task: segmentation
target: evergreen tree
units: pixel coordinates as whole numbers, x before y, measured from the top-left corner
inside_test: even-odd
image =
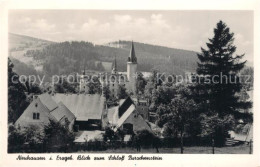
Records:
[[[128,94],[127,96],[126,88],[124,86],[120,85],[119,84],[118,95],[118,99],[123,99],[127,98]]]
[[[200,82],[196,84],[197,98],[204,107],[206,115],[211,116],[216,116],[212,118],[224,120],[232,120],[224,118],[230,116],[236,118],[234,120],[243,119],[244,115],[239,111],[242,109],[247,109],[251,107],[251,102],[243,101],[239,100],[238,94],[243,86],[238,75],[245,65],[246,61],[242,62],[240,61],[244,55],[238,55],[234,56],[235,50],[236,52],[236,47],[233,43],[234,39],[234,33],[231,33],[229,29],[226,24],[221,21],[219,21],[216,28],[214,30],[214,37],[206,43],[208,49],[201,48],[201,54],[197,54],[200,61],[198,64],[197,72],[200,76],[199,79]],[[232,128],[227,127],[224,129],[219,128],[223,135]],[[223,137],[218,131],[218,136],[223,139]]]
[[[25,109],[29,104],[28,100],[27,102],[27,97],[25,93],[26,89],[24,85],[19,81],[19,75],[16,74],[13,70],[14,65],[13,65],[12,61],[8,58],[8,122],[10,123],[14,123],[19,117],[23,112]]]
[[[144,92],[147,81],[145,80],[143,74],[139,72],[137,76],[137,80],[136,85],[138,95],[139,94],[143,94]]]

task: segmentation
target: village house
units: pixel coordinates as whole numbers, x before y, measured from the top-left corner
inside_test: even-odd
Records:
[[[146,130],[151,131],[151,129],[148,124],[143,117],[142,114],[141,115],[137,109],[136,111],[137,108],[133,100],[129,97],[125,99],[121,99],[118,106],[113,107],[108,110],[107,118],[109,124],[115,132],[119,129],[123,130],[130,133],[135,132],[142,130]]]
[[[49,123],[50,119],[59,122],[64,125],[68,123],[70,131],[71,130],[73,130],[74,123],[76,118],[74,114],[61,102],[57,103],[52,99],[50,95],[48,93],[37,96],[36,95],[31,103],[25,110],[15,123],[15,126],[22,128],[25,128],[31,126],[35,126],[39,128],[42,128]]]
[[[102,95],[96,94],[65,94],[57,93],[51,94],[45,93],[34,97],[31,103],[20,117],[16,122],[15,125],[23,128],[32,125],[43,128],[43,126],[48,124],[50,119],[60,122],[62,124],[69,123],[69,130],[80,131],[90,131],[97,130],[102,131],[107,126],[113,127],[113,130],[116,131],[120,128],[125,130],[129,132],[134,132],[145,129],[151,131],[151,129],[145,119],[148,119],[148,114],[144,114],[144,110],[137,110],[138,108],[134,101],[129,97],[125,99],[121,99],[118,106],[107,108],[105,99]]]

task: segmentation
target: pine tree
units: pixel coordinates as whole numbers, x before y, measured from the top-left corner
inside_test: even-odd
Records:
[[[242,70],[246,62],[247,61],[241,62],[240,61],[244,55],[233,56],[236,50],[236,46],[233,45],[234,37],[234,33],[230,33],[230,31],[226,24],[221,21],[217,24],[217,28],[214,29],[214,37],[211,39],[209,39],[209,43],[206,43],[208,48],[207,50],[201,48],[202,53],[197,55],[201,63],[198,63],[197,74],[205,76],[211,80],[209,84],[205,81],[204,83],[200,83],[204,88],[203,94],[201,95],[208,96],[204,98],[209,100],[211,110],[220,114],[220,116],[224,116],[227,114],[231,114],[235,116],[239,109],[243,108],[247,108],[251,107],[251,103],[240,101],[238,96],[236,96],[236,93],[239,93],[243,85],[240,81],[238,73]]]
[[[240,62],[244,55],[238,55],[234,56],[237,47],[233,44],[234,40],[234,33],[231,33],[229,28],[226,24],[221,21],[219,21],[216,28],[214,30],[214,37],[206,43],[208,49],[201,48],[201,54],[197,54],[200,61],[198,64],[197,72],[200,76],[199,79],[200,82],[196,84],[196,91],[198,94],[197,98],[204,107],[206,115],[210,116],[217,115],[213,118],[218,118],[222,120],[226,120],[225,118],[230,116],[235,118],[235,120],[243,119],[245,115],[241,113],[241,109],[247,109],[251,107],[251,102],[243,101],[239,100],[238,93],[241,91],[243,84],[240,82],[239,73],[244,67],[246,61]],[[226,129],[217,128],[224,132],[231,129],[226,128]]]

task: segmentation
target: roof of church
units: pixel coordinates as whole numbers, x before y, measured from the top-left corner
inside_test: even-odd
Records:
[[[137,63],[137,58],[136,58],[134,46],[133,41],[132,41],[130,53],[128,58],[128,62]]]

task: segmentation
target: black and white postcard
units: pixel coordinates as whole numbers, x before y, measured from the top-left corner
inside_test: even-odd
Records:
[[[0,162],[1,166],[55,165],[84,166],[194,166],[258,166],[258,132],[259,120],[256,115],[259,108],[257,101],[259,97],[256,86],[259,74],[257,55],[259,40],[259,1],[241,1],[230,3],[224,1],[212,8],[216,1],[210,6],[204,1],[196,2],[206,7],[192,7],[192,0],[182,4],[171,2],[149,2],[133,1],[134,8],[128,0],[125,5],[129,4],[129,8],[122,6],[122,2],[117,1],[105,2],[101,0],[99,5],[93,1],[59,1],[33,3],[5,1],[2,6],[1,37],[1,73],[3,74],[1,86],[2,93],[1,98],[1,145],[2,145]]]

